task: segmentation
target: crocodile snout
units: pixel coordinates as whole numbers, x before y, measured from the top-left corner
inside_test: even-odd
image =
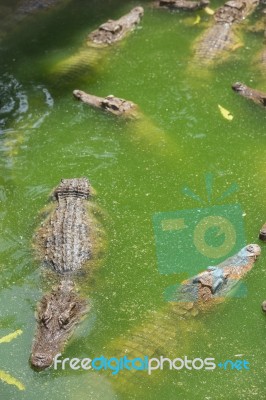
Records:
[[[250,245],[246,246],[246,249],[248,253],[248,256],[255,256],[257,258],[261,253],[261,249],[259,245],[255,244],[248,244]]]
[[[232,85],[232,89],[237,92],[239,92],[243,90],[244,90],[244,86],[241,82],[237,82]]]
[[[39,353],[33,353],[31,356],[30,361],[33,367],[40,370],[41,369],[43,369],[47,368],[51,366],[53,362],[53,357],[51,354],[47,353],[43,353],[37,352]]]

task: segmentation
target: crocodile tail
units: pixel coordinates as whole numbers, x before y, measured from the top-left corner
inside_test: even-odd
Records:
[[[180,312],[183,316],[177,314],[177,312],[170,302],[167,306],[151,314],[149,319],[144,322],[132,332],[126,336],[126,334],[114,341],[106,348],[107,356],[115,357],[121,361],[125,355],[128,360],[149,358],[171,357],[174,358],[181,354],[187,354],[189,343],[187,339],[191,333],[195,331],[195,323],[200,322],[193,319],[186,319],[180,306]],[[135,369],[121,369],[117,374],[113,374],[111,380],[116,391],[121,392],[127,391],[134,387],[138,387],[141,380],[146,378],[148,374],[147,370],[142,371]]]
[[[106,49],[97,48],[89,47],[84,47],[75,54],[66,59],[60,61],[53,66],[50,71],[51,77],[55,83],[56,87],[61,87],[64,85],[69,84],[73,85],[73,81],[78,83],[97,71],[102,65],[103,59],[106,53]]]

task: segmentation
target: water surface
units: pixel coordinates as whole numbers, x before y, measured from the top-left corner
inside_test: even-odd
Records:
[[[59,79],[55,72],[58,64],[82,49],[87,34],[108,18],[118,18],[138,3],[115,1],[75,1],[53,12],[46,12],[20,23],[2,38],[0,62],[0,138],[1,262],[1,298],[0,337],[21,328],[24,333],[11,343],[1,344],[1,368],[24,383],[26,390],[21,392],[14,386],[1,383],[0,392],[3,399],[36,399],[36,395],[46,399],[93,399],[140,398],[137,386],[122,395],[112,385],[112,378],[103,373],[47,370],[39,374],[30,368],[28,361],[35,324],[34,311],[42,292],[40,264],[34,257],[31,241],[35,230],[40,223],[39,211],[46,205],[49,194],[62,178],[87,176],[97,192],[97,202],[107,215],[105,227],[109,245],[95,280],[87,291],[94,302],[94,311],[66,349],[65,357],[92,357],[101,355],[113,338],[126,334],[143,320],[147,311],[163,307],[163,289],[177,282],[178,277],[159,275],[152,221],[153,213],[194,208],[204,206],[183,195],[182,188],[187,185],[206,202],[205,174],[210,172],[214,178],[212,204],[233,184],[238,184],[238,191],[220,203],[225,205],[239,203],[243,210],[246,242],[256,242],[259,229],[265,219],[265,205],[266,189],[264,177],[266,164],[265,111],[237,96],[230,88],[233,82],[240,81],[266,89],[266,83],[252,65],[252,57],[261,48],[263,38],[257,35],[245,34],[245,45],[226,63],[208,71],[201,71],[195,65],[195,74],[191,75],[192,45],[210,18],[203,11],[195,14],[159,12],[146,5],[144,18],[139,28],[120,45],[110,49],[86,69]],[[245,280],[247,297],[234,298],[194,325],[190,337],[179,337],[181,350],[184,339],[188,344],[188,356],[227,360],[240,353],[250,363],[250,371],[163,371],[139,383],[142,399],[264,399],[264,360],[265,321],[260,309],[260,302],[265,299],[266,285],[265,252]],[[137,122],[126,122],[89,108],[74,100],[71,92],[75,89],[80,89],[102,96],[113,94],[133,101],[139,105],[144,118]],[[224,119],[217,108],[219,103],[234,115],[232,122]],[[200,24],[190,24],[197,15],[201,16]]]

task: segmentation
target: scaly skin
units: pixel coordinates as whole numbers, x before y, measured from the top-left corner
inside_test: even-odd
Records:
[[[194,63],[197,64],[207,65],[216,62],[223,61],[228,55],[229,51],[234,50],[242,45],[234,26],[238,24],[254,11],[260,1],[257,0],[235,0],[229,1],[223,6],[216,10],[213,17],[214,19],[213,25],[198,39],[195,48],[195,52]]]
[[[137,105],[130,101],[115,97],[111,95],[104,98],[92,95],[80,90],[74,90],[73,93],[74,97],[86,104],[93,107],[103,110],[115,115],[130,118],[136,118],[138,111]]]
[[[92,43],[98,46],[107,46],[121,40],[140,23],[141,18],[144,13],[143,7],[136,7],[127,14],[123,16],[117,20],[109,20],[105,23],[101,25],[94,31],[88,35],[87,41],[89,44]]]
[[[225,53],[236,48],[240,46],[240,42],[238,37],[236,33],[232,28],[229,23],[220,24],[220,23],[212,26],[204,33],[195,49],[195,60],[201,64],[209,64],[217,59],[220,53]]]
[[[266,105],[266,93],[263,92],[255,89],[253,89],[240,82],[238,82],[232,85],[232,89],[242,96],[246,98],[251,100],[257,104],[259,104],[265,107]]]
[[[87,201],[91,193],[91,189],[87,179],[82,178],[80,179],[64,179],[54,192],[54,199],[57,203],[56,208],[37,233],[38,242],[41,252],[43,248],[44,261],[50,265],[58,274],[73,273],[79,270],[86,261],[90,260],[92,256],[91,229],[91,224],[87,209]]]
[[[113,356],[120,358],[126,355],[128,359],[147,356],[152,357],[164,356],[166,357],[176,351],[177,339],[182,342],[185,337],[180,337],[180,326],[184,332],[188,330],[192,322],[192,331],[194,328],[192,321],[186,320],[201,313],[211,310],[215,304],[221,303],[237,284],[253,266],[261,251],[259,245],[253,244],[245,247],[238,253],[218,265],[216,269],[209,269],[188,280],[184,281],[178,286],[175,294],[171,300],[164,308],[152,313],[148,319],[139,327],[134,330],[127,338],[123,337],[110,343],[105,350],[109,356]],[[120,371],[118,375],[111,377],[120,392],[128,388],[130,384],[134,385],[140,376],[140,371],[131,370],[131,371]],[[223,276],[220,286],[215,285],[217,277]],[[126,381],[126,386],[122,385]],[[219,274],[215,275],[218,270]]]
[[[88,302],[76,292],[75,282],[87,263],[90,262],[90,267],[88,272],[92,272],[93,267],[91,263],[101,245],[101,233],[89,207],[88,200],[92,193],[92,189],[87,178],[63,179],[52,195],[57,206],[50,214],[36,235],[38,251],[43,261],[51,267],[55,279],[60,283],[49,293],[44,295],[37,308],[37,322],[36,333],[32,348],[30,363],[36,368],[41,369],[48,367],[52,364],[54,355],[63,350],[65,344],[72,334],[75,327],[89,310]]]

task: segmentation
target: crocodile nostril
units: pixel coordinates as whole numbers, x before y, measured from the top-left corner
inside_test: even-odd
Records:
[[[52,365],[53,361],[53,357],[49,354],[45,353],[35,353],[31,355],[30,361],[33,367],[40,369],[43,369],[48,367]]]
[[[242,90],[242,84],[240,82],[236,82],[236,83],[232,85],[232,89],[235,91],[239,91]]]

